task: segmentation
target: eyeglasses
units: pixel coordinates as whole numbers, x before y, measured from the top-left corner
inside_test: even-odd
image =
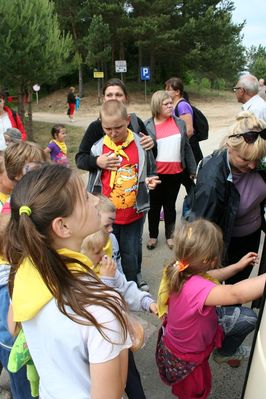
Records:
[[[251,131],[239,134],[230,135],[228,138],[239,138],[243,137],[245,142],[249,144],[254,143],[257,139],[259,135],[263,140],[266,140],[266,129],[263,129],[263,130],[259,132],[255,131]]]
[[[234,87],[233,90],[235,92],[240,89],[244,89],[241,87]]]

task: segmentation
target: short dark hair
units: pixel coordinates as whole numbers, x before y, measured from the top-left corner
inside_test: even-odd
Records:
[[[108,87],[113,86],[119,86],[122,90],[126,98],[128,99],[128,92],[125,84],[118,78],[113,78],[109,80],[108,80],[103,87],[103,91],[102,92],[104,96],[105,94],[105,92]]]
[[[63,124],[56,124],[58,125],[54,125],[51,130],[51,134],[53,138],[55,138],[55,134],[56,136],[60,131],[60,130],[65,128],[65,125]]]
[[[183,95],[184,87],[183,83],[181,79],[176,77],[173,77],[169,79],[165,82],[165,90],[168,87],[170,87],[175,91],[179,90],[181,95]]]

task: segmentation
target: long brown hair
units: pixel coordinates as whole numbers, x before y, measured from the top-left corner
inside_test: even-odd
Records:
[[[58,308],[62,313],[75,322],[86,325],[94,325],[107,340],[108,338],[104,332],[104,328],[86,308],[91,304],[105,307],[114,314],[121,324],[124,338],[127,330],[124,312],[126,308],[125,302],[119,294],[114,294],[112,289],[103,284],[90,268],[82,264],[86,272],[78,270],[68,269],[67,263],[81,263],[77,260],[62,256],[53,247],[53,240],[51,232],[51,223],[57,217],[66,217],[71,215],[79,198],[80,189],[83,184],[82,180],[71,169],[58,165],[46,165],[38,169],[27,173],[16,186],[11,196],[11,218],[6,233],[5,251],[8,261],[15,266],[15,272],[26,257],[30,258],[40,274],[44,282],[57,302]],[[24,205],[28,206],[31,210],[30,217],[25,214],[19,215],[19,208]],[[68,306],[72,311],[67,310]]]

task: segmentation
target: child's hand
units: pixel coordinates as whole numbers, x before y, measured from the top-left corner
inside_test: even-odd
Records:
[[[147,177],[145,180],[145,182],[149,190],[154,190],[156,188],[157,184],[159,184],[162,182],[160,181],[158,176],[150,176],[152,177]]]
[[[151,302],[150,309],[149,307],[150,312],[156,315],[158,315],[158,307],[156,303],[154,301],[152,304]]]
[[[116,264],[112,259],[105,255],[102,259],[100,265],[100,276],[110,277],[114,277],[116,270],[117,269]]]
[[[236,264],[237,269],[241,270],[248,266],[253,266],[259,262],[258,254],[254,252],[249,252],[239,260]]]

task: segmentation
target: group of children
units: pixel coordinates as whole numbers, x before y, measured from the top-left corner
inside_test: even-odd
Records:
[[[261,297],[266,280],[264,275],[232,285],[219,284],[258,259],[256,253],[249,253],[236,264],[219,269],[222,250],[222,234],[215,225],[205,220],[182,224],[174,236],[174,258],[164,268],[157,305],[149,293],[138,290],[136,282],[136,261],[129,263],[130,257],[136,257],[141,237],[144,217],[149,205],[149,193],[159,182],[153,172],[147,173],[148,164],[145,153],[139,145],[139,138],[127,128],[128,120],[125,106],[114,99],[103,104],[101,111],[101,122],[106,136],[91,149],[96,154],[103,153],[117,161],[117,167],[90,175],[89,191],[94,189],[105,196],[95,196],[87,192],[81,177],[68,167],[60,156],[58,164],[46,162],[46,152],[52,154],[55,144],[64,152],[65,127],[57,125],[52,131],[53,140],[45,151],[34,143],[14,143],[6,149],[0,172],[0,190],[2,211],[7,203],[5,215],[1,214],[0,279],[1,310],[0,327],[0,362],[7,369],[9,353],[15,339],[8,330],[7,322],[9,309],[9,328],[13,331],[23,329],[30,354],[40,378],[39,394],[42,399],[51,398],[101,398],[120,399],[125,388],[129,398],[145,398],[132,352],[128,350],[136,337],[128,311],[149,311],[162,317],[163,323],[159,333],[156,351],[156,360],[162,380],[171,386],[173,394],[181,399],[207,398],[211,388],[211,376],[208,360],[213,351],[216,362],[230,361],[247,335],[255,327],[256,315],[251,309],[234,305]],[[14,399],[29,399],[31,395],[24,367],[18,373],[11,375],[11,388]],[[137,222],[134,229],[128,230],[128,223]],[[124,258],[127,265],[132,264],[132,268],[125,269]],[[126,247],[126,240],[132,244]]]

